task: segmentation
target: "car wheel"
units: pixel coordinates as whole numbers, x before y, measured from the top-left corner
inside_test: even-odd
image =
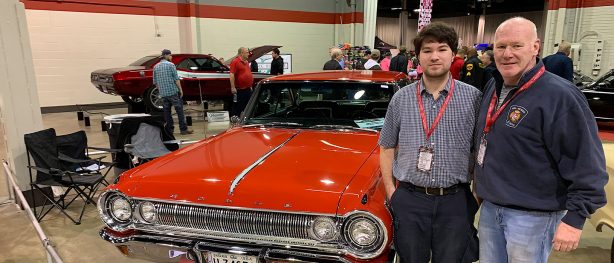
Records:
[[[147,107],[152,111],[162,111],[163,109],[163,104],[162,100],[159,96],[159,88],[155,86],[151,87],[151,88],[147,89],[143,97],[143,99]]]
[[[125,103],[132,105],[143,103],[143,101],[142,97],[130,96],[121,96]]]

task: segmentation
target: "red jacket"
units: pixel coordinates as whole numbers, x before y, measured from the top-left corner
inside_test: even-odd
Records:
[[[459,80],[460,78],[460,73],[464,63],[464,59],[459,57],[455,56],[451,65],[450,70],[450,71],[452,75],[455,80]]]

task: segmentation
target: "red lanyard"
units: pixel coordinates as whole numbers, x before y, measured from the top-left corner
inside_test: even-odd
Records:
[[[443,116],[448,104],[452,97],[455,85],[455,81],[450,78],[451,82],[450,90],[444,102],[435,119],[431,128],[429,130],[428,126],[422,98],[421,94],[420,85],[421,81],[418,82],[417,87],[417,94],[418,104],[420,112],[423,128],[426,135],[426,140],[428,140],[433,133],[439,122]]]
[[[543,75],[545,71],[545,67],[543,65],[534,76],[527,82],[516,92],[515,92],[511,98],[498,108],[494,115],[492,113],[498,100],[496,90],[494,91],[489,105],[487,114],[486,119],[486,123],[484,129],[484,134],[487,134],[490,130],[492,126],[496,121],[499,116],[509,103],[511,101],[517,96],[521,93],[528,89]]]

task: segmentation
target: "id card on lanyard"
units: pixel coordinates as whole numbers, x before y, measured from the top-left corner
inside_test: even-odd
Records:
[[[483,134],[481,138],[480,143],[476,157],[476,161],[478,165],[483,167],[485,154],[487,149],[488,141],[487,143],[486,135],[489,133],[497,119],[510,102],[520,94],[528,89],[543,75],[545,71],[545,67],[543,65],[534,76],[530,80],[520,87],[520,89],[512,95],[512,97],[503,104],[493,113],[498,102],[498,98],[496,90],[493,92],[488,109],[486,118],[486,122],[483,130]]]
[[[435,130],[438,124],[442,118],[447,107],[452,97],[455,85],[455,81],[450,77],[451,82],[450,91],[447,96],[432,125],[429,130],[428,125],[420,88],[421,81],[418,82],[416,89],[419,110],[422,122],[423,129],[425,133],[426,139],[427,142]],[[418,171],[425,172],[431,172],[434,160],[434,148],[427,146],[421,146],[419,149],[416,167]]]

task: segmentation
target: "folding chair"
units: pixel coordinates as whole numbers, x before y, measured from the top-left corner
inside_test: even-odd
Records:
[[[59,154],[63,156],[64,159],[68,159],[71,161],[62,161],[62,164],[71,171],[82,174],[95,172],[96,173],[102,173],[101,170],[106,169],[106,171],[103,175],[103,180],[102,182],[105,186],[110,184],[106,179],[106,177],[111,170],[111,168],[115,166],[116,162],[105,162],[100,159],[93,159],[89,157],[89,150],[96,150],[110,153],[113,156],[121,150],[88,146],[87,137],[85,132],[83,130],[69,134],[56,136],[56,141]]]
[[[71,168],[67,168],[66,164],[77,165],[84,162],[99,161],[104,157],[95,159],[81,160],[71,158],[59,152],[55,130],[53,128],[44,130],[24,135],[24,139],[28,157],[28,164],[33,206],[33,211],[39,222],[54,208],[58,209],[75,224],[80,224],[86,205],[91,204],[95,206],[96,202],[92,199],[95,193],[103,179],[103,174],[94,171],[84,174],[71,171]],[[84,203],[78,218],[76,220],[65,211],[77,198],[81,198]],[[43,190],[44,187],[52,187],[57,186],[66,188],[62,194],[57,197]],[[41,211],[37,211],[36,197],[34,193],[35,189],[45,197],[45,201],[42,205]],[[74,198],[68,202],[67,197],[74,190],[75,194]],[[37,166],[31,166],[31,158]],[[32,170],[36,171],[36,179],[33,175]],[[48,204],[52,206],[46,208]]]
[[[179,141],[174,139],[176,138],[164,128],[164,120],[158,116],[149,116],[145,117],[135,117],[123,119],[120,125],[115,149],[122,149],[123,151],[117,154],[117,159],[119,164],[126,164],[128,168],[132,168],[148,161],[166,154],[179,148]]]

